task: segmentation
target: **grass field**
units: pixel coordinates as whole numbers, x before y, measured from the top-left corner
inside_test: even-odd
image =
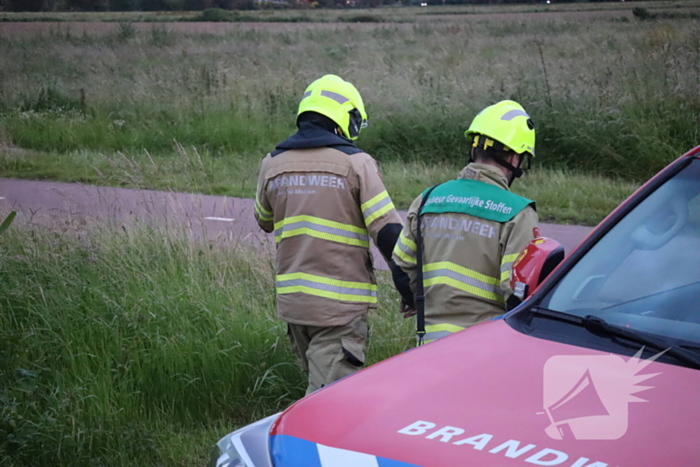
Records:
[[[251,196],[259,158],[292,132],[296,105],[307,83],[325,73],[337,73],[356,84],[367,103],[371,123],[358,144],[378,159],[390,190],[402,208],[431,181],[452,177],[466,161],[466,144],[462,134],[477,111],[498,99],[512,98],[522,103],[538,125],[538,176],[515,187],[526,194],[537,192],[540,214],[547,220],[595,224],[646,178],[697,143],[700,108],[700,37],[697,21],[690,19],[639,21],[625,17],[636,4],[601,4],[609,16],[589,17],[591,5],[556,5],[558,18],[543,17],[543,13],[520,13],[545,6],[500,7],[487,15],[482,7],[379,9],[370,13],[406,21],[398,23],[106,23],[0,23],[0,175],[244,196]],[[644,3],[644,8],[691,11],[697,3]],[[357,12],[260,12],[256,15],[313,14],[325,19]],[[560,173],[577,182],[577,187],[558,181]],[[603,204],[587,201],[598,195]]]
[[[4,234],[0,246],[0,456],[0,466],[44,465],[77,466],[202,466],[214,442],[238,426],[280,410],[303,395],[306,383],[287,342],[285,326],[275,317],[274,274],[271,265],[247,250],[194,243],[178,233],[136,229],[123,234],[93,233],[89,238],[72,233],[52,234],[13,227]],[[391,288],[388,275],[381,274],[381,309],[371,316],[372,339],[367,350],[370,364],[401,352],[412,345],[411,321],[400,318],[396,293]]]

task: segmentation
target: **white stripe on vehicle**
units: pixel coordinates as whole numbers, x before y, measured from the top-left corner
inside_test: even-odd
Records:
[[[317,444],[318,452],[322,467],[379,467],[376,456],[371,455]]]

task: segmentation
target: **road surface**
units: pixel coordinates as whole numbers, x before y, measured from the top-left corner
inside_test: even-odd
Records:
[[[18,225],[85,230],[100,227],[121,229],[140,224],[174,230],[213,241],[248,244],[268,253],[274,251],[274,239],[272,235],[262,232],[254,221],[252,199],[157,191],[93,186],[78,184],[0,178],[0,218],[4,218],[12,210],[19,212],[15,221]],[[558,240],[568,253],[591,231],[592,227],[548,224],[540,224],[541,235]],[[386,265],[374,246],[373,252],[377,268],[386,269]]]

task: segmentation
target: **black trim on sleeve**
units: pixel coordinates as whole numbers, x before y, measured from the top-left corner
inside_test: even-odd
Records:
[[[413,307],[414,301],[413,293],[410,288],[410,279],[406,272],[401,269],[392,259],[392,253],[400,234],[402,230],[402,226],[396,223],[392,223],[384,226],[377,235],[377,244],[378,248],[387,262],[392,274],[392,277],[395,287],[402,297],[403,301],[408,305]]]
[[[389,263],[389,267],[392,273],[392,277],[395,287],[401,296],[404,303],[410,307],[415,309],[414,295],[410,287],[410,279],[406,272],[401,269],[392,259]]]
[[[391,223],[385,225],[379,232],[377,236],[377,246],[383,256],[388,263],[391,259],[393,250],[397,242],[402,229],[402,225],[397,223]]]

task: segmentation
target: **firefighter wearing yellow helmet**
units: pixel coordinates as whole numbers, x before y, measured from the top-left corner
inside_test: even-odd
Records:
[[[297,115],[297,133],[281,143],[261,161],[255,205],[255,218],[264,231],[273,232],[277,246],[276,260],[277,315],[288,324],[288,332],[293,346],[309,376],[308,394],[359,369],[364,363],[364,347],[367,334],[367,313],[377,306],[377,288],[369,247],[371,238],[409,291],[408,277],[391,262],[391,254],[402,227],[402,222],[381,180],[375,160],[356,146],[353,142],[367,125],[367,114],[360,94],[352,84],[334,75],[326,75],[310,84],[302,96]]]
[[[503,314],[512,292],[509,287],[512,263],[529,241],[538,236],[538,219],[534,202],[510,192],[509,188],[514,179],[522,175],[525,160],[535,156],[535,131],[533,122],[522,106],[513,101],[501,101],[484,109],[475,117],[465,135],[471,145],[469,162],[456,179],[428,189],[411,204],[406,222],[393,252],[393,259],[410,277],[415,300],[419,344],[432,341]]]

